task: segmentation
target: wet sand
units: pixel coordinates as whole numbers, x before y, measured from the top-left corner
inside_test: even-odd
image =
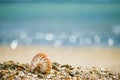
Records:
[[[50,57],[53,62],[57,62],[63,64],[69,64],[75,66],[79,66],[94,67],[92,66],[98,67],[102,67],[107,68],[111,70],[116,72],[120,72],[120,48],[110,47],[63,47],[57,48],[50,46],[19,46],[15,49],[14,50],[9,47],[11,46],[0,46],[0,63],[5,61],[12,60],[17,61],[21,63],[30,63],[33,56],[38,53],[41,52],[46,52]]]

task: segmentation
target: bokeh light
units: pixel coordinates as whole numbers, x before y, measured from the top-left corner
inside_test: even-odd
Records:
[[[109,38],[108,41],[108,45],[113,46],[114,44],[114,40],[111,38]]]
[[[54,39],[54,35],[52,33],[48,33],[47,35],[46,33],[45,39],[49,41],[52,41]]]
[[[13,40],[11,43],[11,49],[13,49],[13,50],[17,48],[18,44],[18,41],[17,40]]]

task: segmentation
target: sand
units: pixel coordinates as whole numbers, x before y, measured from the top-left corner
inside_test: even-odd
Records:
[[[0,63],[5,61],[12,60],[17,61],[21,63],[30,63],[32,58],[33,58],[34,55],[40,52],[46,52],[49,56],[53,62],[58,62],[62,64],[69,64],[75,66],[80,66],[93,67],[93,66],[97,67],[101,67],[110,69],[112,71],[116,72],[120,72],[120,49],[118,46],[117,48],[113,47],[64,47],[56,48],[52,46],[19,46],[15,49],[11,49],[10,46],[0,46]]]

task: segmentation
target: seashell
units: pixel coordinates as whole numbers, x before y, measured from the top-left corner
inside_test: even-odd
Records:
[[[47,74],[51,71],[52,67],[52,65],[51,61],[48,56],[44,53],[38,53],[38,54],[34,56],[31,62],[31,65],[30,65],[33,71],[38,71],[36,72]]]

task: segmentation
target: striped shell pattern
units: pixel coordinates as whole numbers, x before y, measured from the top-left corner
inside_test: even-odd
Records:
[[[31,66],[32,70],[42,73],[48,74],[51,70],[52,66],[51,60],[49,58],[45,53],[38,53],[38,54],[34,56],[31,62]]]

